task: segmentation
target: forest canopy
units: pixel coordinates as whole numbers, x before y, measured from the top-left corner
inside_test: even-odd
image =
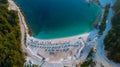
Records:
[[[23,67],[24,61],[25,61],[24,58],[23,53],[21,49],[21,36],[18,18],[17,12],[12,10],[9,10],[7,9],[8,7],[7,3],[8,4],[7,0],[0,0],[0,67]]]
[[[104,41],[105,45],[105,50],[107,50],[107,54],[108,58],[116,62],[120,63],[120,0],[115,0],[117,1],[114,6],[113,8],[115,11],[114,17],[112,19],[112,28],[109,32]]]

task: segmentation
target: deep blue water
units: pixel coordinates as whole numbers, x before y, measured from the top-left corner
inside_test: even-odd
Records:
[[[86,1],[84,0],[16,0],[17,4],[19,5],[26,16],[27,21],[30,27],[31,28],[34,35],[34,37],[42,39],[49,39],[65,37],[72,36],[80,34],[87,32],[88,32],[93,29],[93,24],[96,20],[96,19],[100,13],[100,7],[93,3],[91,4],[86,3]]]

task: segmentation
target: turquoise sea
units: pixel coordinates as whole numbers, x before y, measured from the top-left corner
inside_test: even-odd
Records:
[[[100,7],[94,3],[89,4],[85,1],[87,0],[15,0],[16,2],[20,7],[24,13],[29,26],[31,28],[34,35],[34,37],[41,39],[49,39],[60,38],[64,37],[73,36],[87,32],[91,31],[93,29],[93,25],[99,15],[101,11]]]

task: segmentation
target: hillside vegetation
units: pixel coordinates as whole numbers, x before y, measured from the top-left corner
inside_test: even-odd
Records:
[[[106,26],[106,23],[108,16],[110,5],[109,3],[105,8],[105,10],[102,22],[100,26],[99,25],[100,32],[99,30],[99,35],[102,35],[104,30],[105,30]]]
[[[0,67],[23,67],[23,64],[25,60],[24,61],[23,53],[21,49],[21,44],[20,40],[21,42],[21,37],[19,24],[17,12],[15,11],[10,10],[10,11],[6,8],[8,8],[8,4],[7,0],[0,0]]]
[[[104,41],[105,45],[105,50],[107,50],[107,54],[108,58],[116,62],[119,62],[120,64],[120,0],[117,0],[117,1],[113,8],[115,10],[115,14],[112,20],[112,28],[109,32]]]

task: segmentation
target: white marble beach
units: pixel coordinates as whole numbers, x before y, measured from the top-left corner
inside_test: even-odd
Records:
[[[43,67],[58,67],[71,66],[75,67],[75,65],[79,63],[83,63],[86,59],[89,52],[92,47],[96,46],[96,47],[98,51],[96,54],[94,60],[95,58],[96,63],[96,67],[99,67],[100,64],[102,64],[106,67],[118,67],[119,65],[107,59],[103,48],[100,47],[103,47],[103,40],[106,35],[111,28],[111,18],[113,15],[113,11],[110,7],[109,14],[109,18],[108,16],[106,31],[105,29],[104,34],[99,40],[98,31],[100,30],[96,29],[90,32],[80,35],[64,38],[55,39],[47,40],[37,39],[31,36],[29,36],[28,32],[28,28],[25,22],[24,16],[22,14],[19,8],[12,0],[8,0],[10,5],[8,9],[13,10],[19,11],[18,12],[18,17],[19,15],[21,29],[22,35],[22,47],[24,50],[28,55],[26,59],[27,63],[32,62],[30,63],[36,64]],[[99,0],[101,7],[105,7],[107,3],[108,4],[111,4],[112,7],[115,2],[115,0]],[[27,38],[26,43],[24,41],[25,35],[27,35],[26,38]],[[104,11],[103,9],[103,13],[104,15]]]

